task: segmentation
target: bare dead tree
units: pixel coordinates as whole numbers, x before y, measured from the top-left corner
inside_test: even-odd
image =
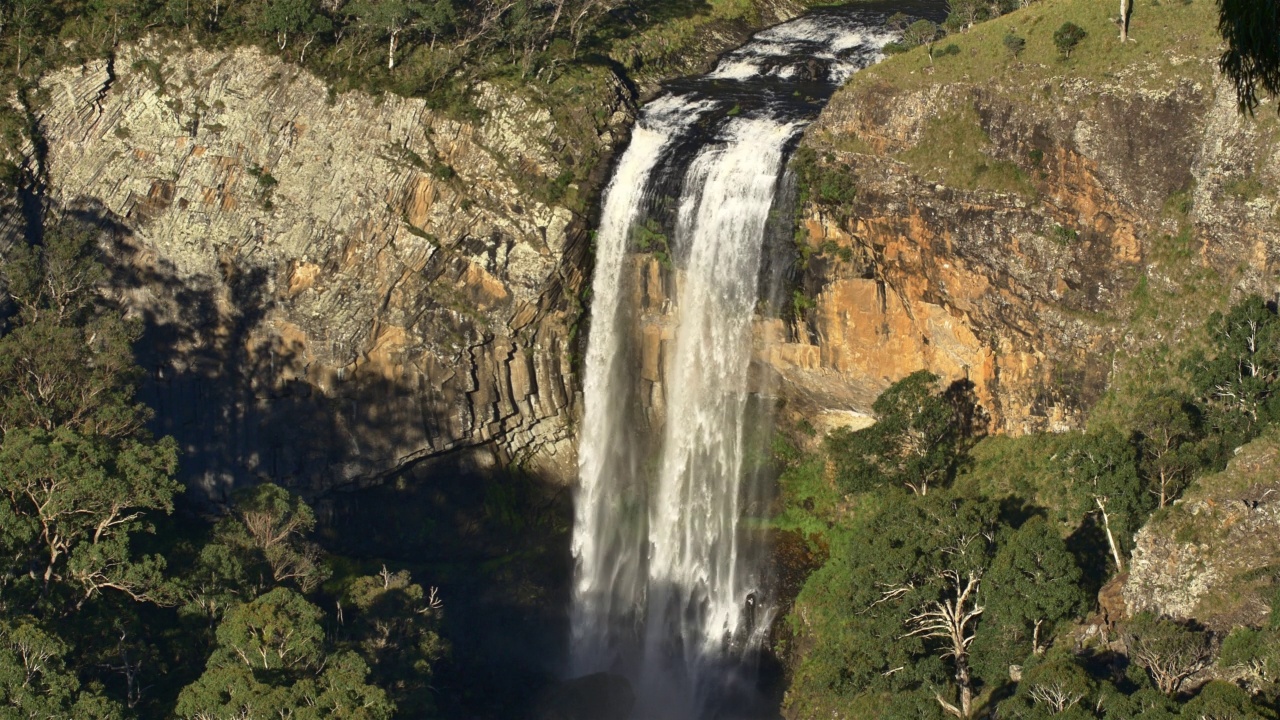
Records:
[[[1060,714],[1079,703],[1084,697],[1084,693],[1068,689],[1064,683],[1056,682],[1045,684],[1037,684],[1032,687],[1030,694],[1033,700],[1051,708],[1054,714]]]
[[[952,658],[955,670],[955,679],[960,692],[959,707],[945,700],[939,692],[934,694],[944,711],[960,719],[972,718],[974,685],[969,666],[969,648],[975,637],[976,621],[984,611],[984,607],[977,605],[977,595],[981,578],[979,573],[970,572],[963,579],[958,571],[946,570],[941,573],[956,594],[953,600],[943,599],[929,604],[922,611],[908,619],[909,635],[941,641],[941,655],[943,659]]]

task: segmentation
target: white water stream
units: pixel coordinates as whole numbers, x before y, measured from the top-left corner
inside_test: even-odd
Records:
[[[829,93],[857,69],[875,60],[892,35],[882,28],[883,13],[846,11],[814,14],[768,30],[724,58],[708,77],[679,83],[645,107],[606,192],[598,234],[579,459],[580,476],[572,548],[576,564],[571,624],[571,674],[614,671],[629,676],[639,698],[638,716],[666,720],[711,717],[741,681],[740,665],[769,632],[764,556],[744,541],[744,498],[751,498],[744,460],[752,334],[766,232],[789,150]],[[655,216],[663,193],[679,200],[674,217],[666,214],[674,262],[673,305],[666,319],[675,326],[662,367],[663,414],[652,431],[639,405],[634,297],[627,268],[635,225]]]

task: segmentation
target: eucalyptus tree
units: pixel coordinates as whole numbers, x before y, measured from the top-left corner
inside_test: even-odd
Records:
[[[1004,537],[987,576],[986,596],[990,611],[988,620],[1012,631],[1001,635],[1000,642],[1017,644],[1017,638],[1029,638],[1031,654],[1039,655],[1044,652],[1045,642],[1056,625],[1079,615],[1086,606],[1087,598],[1080,585],[1083,574],[1058,531],[1041,516],[1033,516],[1018,529]]]
[[[51,613],[77,608],[103,591],[121,592],[137,600],[166,601],[159,557],[135,557],[130,548],[132,535],[149,530],[148,513],[171,512],[179,485],[173,478],[178,454],[173,439],[155,440],[144,426],[151,413],[135,399],[139,374],[131,350],[139,329],[99,299],[97,288],[106,274],[96,255],[93,232],[65,224],[49,229],[41,244],[14,248],[3,268],[5,284],[19,311],[0,339],[0,546],[19,570],[14,586],[38,594]]]
[[[1132,543],[1132,536],[1151,509],[1150,497],[1143,489],[1137,466],[1137,452],[1129,439],[1114,429],[1078,435],[1058,457],[1068,492],[1079,516],[1097,512],[1117,571],[1124,572],[1125,566],[1124,558]]]
[[[879,396],[872,407],[877,421],[873,426],[856,432],[841,429],[829,436],[826,446],[835,463],[839,480],[847,490],[860,491],[888,484],[909,488],[916,495],[927,495],[930,488],[949,481],[960,465],[972,441],[980,431],[979,423],[975,422],[976,407],[964,393],[946,393],[941,390],[939,377],[927,371],[918,371],[892,385]]]
[[[1253,437],[1261,425],[1275,416],[1272,402],[1280,385],[1280,315],[1258,295],[1249,295],[1226,311],[1212,313],[1206,325],[1210,343],[1208,351],[1197,352],[1190,360],[1188,369],[1194,386],[1200,393],[1216,430],[1236,440],[1244,441]]]
[[[174,716],[185,719],[203,720],[268,717],[329,718],[348,720],[384,720],[391,717],[395,709],[383,690],[367,683],[368,667],[354,652],[337,650],[326,640],[321,610],[290,588],[277,588],[230,611],[217,629],[217,645],[202,676],[181,691]]]
[[[1252,113],[1261,102],[1260,92],[1280,97],[1280,0],[1219,0],[1219,30],[1227,45],[1219,61],[1219,69],[1235,86],[1240,112]]]

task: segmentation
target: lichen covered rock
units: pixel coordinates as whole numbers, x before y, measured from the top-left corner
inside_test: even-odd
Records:
[[[267,477],[311,491],[374,480],[417,459],[485,445],[498,462],[518,461],[561,482],[572,478],[576,382],[571,359],[587,242],[578,187],[564,184],[569,163],[590,166],[608,151],[631,112],[630,97],[619,79],[606,80],[587,114],[602,123],[571,138],[535,96],[481,84],[475,95],[475,120],[431,111],[422,100],[329,91],[316,77],[254,49],[216,51],[145,45],[125,49],[115,60],[57,72],[44,79],[37,117],[47,146],[44,168],[52,204],[116,228],[114,291],[131,312],[146,319],[148,332],[141,349],[147,369],[146,396],[157,410],[158,430],[180,439],[188,483],[216,500],[237,484]]]

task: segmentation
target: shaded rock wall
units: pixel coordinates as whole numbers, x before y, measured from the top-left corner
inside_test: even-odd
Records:
[[[375,482],[421,459],[455,457],[466,467],[519,465],[556,483],[570,483],[576,474],[574,423],[579,407],[575,352],[585,326],[582,299],[590,270],[587,210],[607,173],[607,158],[626,132],[636,104],[629,80],[599,68],[566,109],[536,86],[479,85],[473,98],[479,112],[467,118],[431,110],[423,100],[333,92],[313,75],[255,49],[211,50],[154,41],[122,49],[116,58],[51,73],[27,99],[41,136],[18,161],[40,180],[47,205],[112,228],[113,293],[148,327],[140,352],[147,373],[143,395],[157,411],[156,431],[176,436],[184,449],[183,474],[197,494],[217,501],[236,485],[269,478],[312,493]],[[665,75],[696,69],[745,39],[755,27],[795,16],[805,5],[799,0],[758,0],[748,18],[716,25],[680,51],[680,63],[655,65],[639,58],[646,93]],[[0,252],[20,235],[24,223],[19,197],[0,197]],[[563,177],[593,167],[589,180],[564,187]]]

